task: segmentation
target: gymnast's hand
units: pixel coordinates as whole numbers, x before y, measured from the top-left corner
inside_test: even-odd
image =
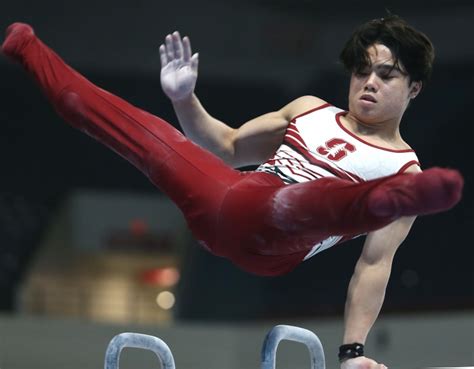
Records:
[[[181,38],[180,34],[177,31],[172,34],[165,37],[165,44],[161,45],[159,49],[160,53],[161,67],[161,84],[164,92],[173,102],[185,99],[191,96],[196,85],[198,64],[198,53],[192,55],[190,41],[188,37]]]
[[[363,356],[347,360],[342,363],[341,364],[341,369],[388,369],[385,365],[377,363],[377,362],[373,360]]]

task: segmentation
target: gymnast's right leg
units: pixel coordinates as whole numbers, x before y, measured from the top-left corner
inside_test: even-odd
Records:
[[[9,57],[19,63],[33,76],[57,111],[67,122],[110,148],[129,161],[150,178],[152,182],[170,197],[184,213],[190,227],[197,238],[211,244],[218,210],[227,190],[241,176],[238,172],[227,166],[218,158],[188,140],[177,130],[161,119],[135,107],[123,100],[94,85],[70,67],[52,50],[36,37],[32,28],[26,24],[16,23],[8,28],[2,51]]]

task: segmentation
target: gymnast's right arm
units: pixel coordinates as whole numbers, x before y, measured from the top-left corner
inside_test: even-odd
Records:
[[[177,31],[165,37],[165,44],[160,46],[161,72],[161,82],[163,90],[172,102],[179,121],[186,135],[192,140],[222,159],[231,166],[236,167],[259,164],[267,160],[275,151],[282,142],[288,123],[294,116],[324,103],[324,101],[312,96],[305,96],[295,100],[279,110],[265,114],[247,122],[237,129],[232,128],[223,122],[211,116],[204,108],[194,93],[197,78],[198,54],[192,55],[189,39],[184,36],[183,40]]]

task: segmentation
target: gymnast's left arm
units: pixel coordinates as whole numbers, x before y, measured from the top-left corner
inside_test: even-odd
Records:
[[[357,263],[349,285],[346,301],[344,319],[345,325],[343,345],[356,343],[365,344],[366,338],[380,311],[385,297],[385,292],[390,276],[394,255],[399,246],[405,239],[416,217],[402,217],[382,229],[369,233],[365,242],[362,253]],[[342,362],[341,369],[358,369],[365,368],[369,369],[384,368],[383,364],[378,364],[370,358],[363,357],[350,358]]]

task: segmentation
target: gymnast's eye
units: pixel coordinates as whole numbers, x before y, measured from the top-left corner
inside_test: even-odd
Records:
[[[364,69],[365,70],[358,70],[354,72],[354,75],[357,77],[363,77],[368,76],[370,72],[369,71]]]
[[[394,76],[396,75],[390,74],[384,73],[386,74],[381,74],[380,77],[382,80],[390,80],[396,77]]]

